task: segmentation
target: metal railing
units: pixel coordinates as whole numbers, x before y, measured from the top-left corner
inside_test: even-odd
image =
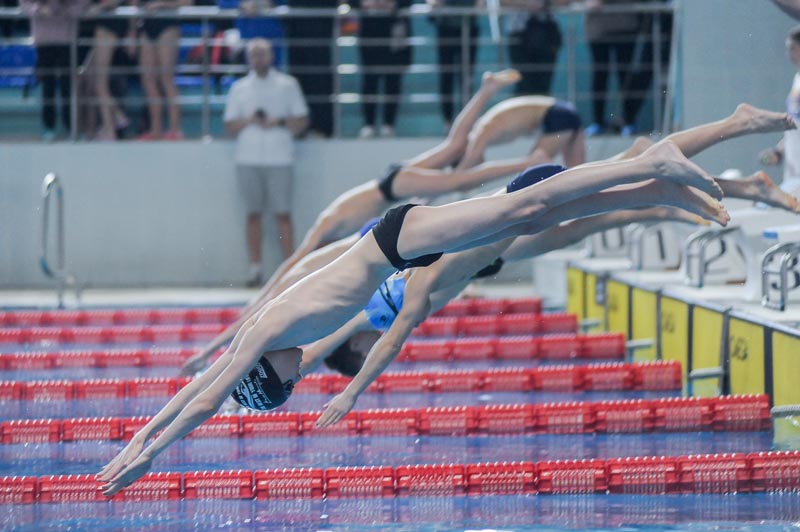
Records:
[[[365,70],[356,57],[359,46],[385,45],[390,39],[362,39],[342,29],[353,28],[353,22],[378,15],[353,9],[345,4],[336,9],[289,8],[280,6],[258,11],[257,16],[285,24],[293,20],[328,19],[332,22],[330,36],[305,38],[289,34],[273,39],[274,44],[283,50],[307,47],[322,47],[329,50],[331,59],[328,65],[301,66],[290,60],[287,71],[294,75],[331,75],[333,79],[331,93],[321,94],[305,93],[310,105],[329,105],[333,107],[334,135],[342,135],[342,121],[348,106],[372,102],[389,102],[393,98],[372,94],[365,95],[353,87]],[[244,64],[213,64],[211,51],[226,44],[213,30],[216,23],[231,24],[246,18],[239,10],[194,6],[151,14],[134,7],[122,7],[104,14],[102,18],[123,19],[171,18],[200,27],[196,36],[181,37],[180,49],[195,48],[199,60],[193,64],[178,63],[176,75],[200,78],[193,90],[184,90],[178,100],[182,107],[199,109],[200,134],[206,136],[214,133],[213,118],[219,118],[225,99],[224,94],[215,94],[213,88],[222,78],[243,74],[248,70]],[[456,69],[460,75],[460,97],[406,87],[400,97],[394,99],[410,106],[437,103],[450,98],[458,108],[471,96],[472,70],[478,72],[509,66],[505,56],[508,47],[516,41],[502,30],[501,17],[524,14],[519,10],[503,8],[490,1],[487,8],[440,8],[433,10],[427,5],[415,5],[397,12],[398,17],[409,17],[414,24],[435,16],[460,17],[461,29],[458,43],[461,59]],[[651,128],[665,132],[672,131],[672,102],[674,98],[680,17],[675,17],[671,36],[664,37],[661,15],[674,13],[677,7],[671,2],[604,7],[602,13],[635,13],[649,20],[649,26],[635,36],[638,51],[649,54],[637,66],[652,69],[652,78],[648,87],[637,95],[652,102]],[[552,10],[562,23],[563,45],[557,64],[565,67],[554,95],[586,107],[593,97],[592,91],[583,88],[583,81],[592,67],[587,61],[579,61],[580,48],[587,43],[581,34],[579,20],[586,14],[582,8],[570,7]],[[72,138],[78,138],[78,84],[86,72],[78,65],[79,49],[93,45],[93,39],[81,38],[70,43]],[[435,60],[430,62],[414,62],[406,67],[376,66],[373,72],[386,74],[397,68],[406,76],[440,75],[442,70]],[[428,54],[437,44],[437,37],[428,31],[428,36],[410,36],[403,41],[418,55]],[[18,68],[0,65],[0,76],[33,76],[31,66]],[[471,20],[480,20],[488,29],[488,36],[479,36],[474,44],[470,32]],[[0,8],[0,20],[19,20],[27,17],[18,9]],[[33,43],[30,37],[0,39],[0,44],[29,46]],[[476,43],[483,61],[470,68],[469,47]],[[112,70],[113,74],[128,75],[139,73],[137,68],[122,67]],[[518,66],[532,73],[550,67],[529,63]],[[137,105],[146,103],[146,97],[126,97],[125,104]],[[663,63],[665,46],[671,49],[669,69]],[[8,112],[15,105],[2,102],[0,113]],[[136,44],[122,39],[123,44]]]
[[[64,199],[63,188],[59,179],[56,174],[51,172],[44,177],[42,184],[42,221],[40,267],[45,275],[57,281],[58,308],[64,308],[64,293],[67,287],[71,287],[75,290],[76,300],[80,302],[80,288],[74,275],[70,274],[66,269],[65,233],[64,222]],[[55,235],[56,257],[55,268],[49,257],[50,223],[50,205],[55,201]]]

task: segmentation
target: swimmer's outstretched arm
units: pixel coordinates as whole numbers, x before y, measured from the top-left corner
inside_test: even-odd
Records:
[[[407,280],[402,308],[396,317],[391,327],[376,342],[367,356],[361,369],[344,390],[328,402],[323,413],[317,421],[317,427],[326,427],[337,422],[352,409],[359,395],[383,372],[399,353],[404,342],[419,323],[427,316],[430,309],[429,297],[431,280],[429,276],[419,276],[413,275]]]
[[[146,441],[145,435],[149,437],[160,428],[165,428],[143,451],[139,445],[126,447],[102,472],[99,479],[106,483],[101,487],[103,494],[110,497],[145,474],[152,467],[152,462],[163,450],[174,442],[184,437],[219,410],[225,400],[257,362],[261,352],[255,344],[262,344],[257,339],[251,338],[245,333],[241,343],[244,348],[237,351],[235,356],[230,349],[217,360],[208,371],[199,378],[196,386],[192,386],[193,382],[173,398],[142,431],[143,435],[140,441]],[[191,388],[185,395],[182,391]]]
[[[268,293],[282,278],[287,272],[306,256],[322,245],[325,241],[329,239],[338,224],[336,220],[325,212],[323,212],[306,234],[298,246],[289,257],[282,262],[267,282],[262,289],[262,293]]]
[[[403,306],[391,327],[373,346],[366,358],[362,368],[345,389],[328,403],[317,423],[321,428],[337,422],[352,409],[358,397],[388,366],[398,355],[403,345],[415,327],[430,314],[437,311],[463,290],[475,274],[502,254],[512,243],[514,239],[507,239],[493,244],[445,256],[429,267],[413,270],[406,283]]]
[[[190,402],[194,399],[204,390],[211,385],[232,360],[232,354],[229,350],[221,356],[207,371],[184,387],[163,407],[161,411],[136,433],[126,447],[98,473],[98,480],[108,483],[103,487],[105,495],[111,496],[127,484],[114,483],[119,473],[127,468],[141,456],[145,445],[153,436],[173,421]]]

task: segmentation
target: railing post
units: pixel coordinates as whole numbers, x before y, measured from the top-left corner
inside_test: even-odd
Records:
[[[662,122],[662,65],[661,18],[661,11],[653,13],[652,35],[653,45],[652,49],[653,53],[652,61],[653,77],[653,129],[657,128]]]
[[[69,78],[70,88],[70,133],[70,140],[77,141],[78,111],[78,70],[79,66],[78,64],[77,43],[78,39],[77,35],[72,37],[70,44],[70,74]],[[66,103],[62,101],[62,105]]]
[[[335,138],[341,138],[341,103],[340,99],[341,89],[341,75],[339,70],[339,66],[341,57],[339,45],[340,31],[340,12],[337,8],[333,26],[333,37],[330,46],[332,46],[331,55],[332,59],[331,66],[334,70],[333,75],[333,94],[328,96],[329,100],[333,98],[333,118],[334,122],[333,133]]]
[[[471,36],[470,32],[469,15],[462,15],[460,28],[461,33],[461,99],[460,108],[463,108],[468,102],[471,92],[470,59]],[[451,97],[450,94],[445,97]]]
[[[576,52],[576,34],[575,26],[571,24],[568,27],[566,45],[567,43],[567,100],[577,105],[577,78],[576,67],[577,63]]]
[[[210,78],[209,74],[210,64],[209,59],[210,55],[208,46],[209,40],[209,18],[204,16],[201,20],[201,36],[203,44],[202,64],[203,68],[202,74],[203,80],[202,86],[203,96],[201,115],[201,120],[202,138],[210,137]]]

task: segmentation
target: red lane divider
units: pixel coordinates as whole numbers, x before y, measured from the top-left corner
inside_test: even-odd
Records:
[[[523,313],[500,315],[448,317],[436,317],[428,318],[415,329],[411,336],[419,337],[516,335],[531,334],[573,333],[578,330],[577,315],[569,313]]]
[[[465,338],[450,340],[412,340],[405,343],[397,360],[403,362],[444,361],[500,359],[505,360],[526,360],[533,359],[556,360],[595,359],[624,359],[626,347],[624,335],[620,333],[596,333],[592,334],[558,334],[543,336],[523,336],[492,338]],[[148,348],[144,349],[130,349],[7,353],[0,353],[0,370],[37,370],[79,367],[171,367],[180,366],[197,350],[181,348]]]
[[[78,326],[13,328],[0,329],[0,344],[38,344],[45,343],[68,344],[106,344],[184,342],[211,340],[228,327],[224,324],[191,324],[189,325],[128,325],[96,327],[82,327]]]
[[[211,323],[181,325],[120,325],[83,327],[77,326],[15,327],[0,329],[0,344],[29,344],[52,343],[66,344],[79,343],[103,344],[184,342],[210,340],[226,329],[227,324]],[[525,313],[493,316],[438,317],[425,319],[414,332],[413,336],[471,336],[575,333],[578,328],[575,314],[559,313],[547,314]]]
[[[82,310],[24,310],[0,312],[0,327],[96,326],[127,325],[156,325],[209,324],[230,323],[237,319],[241,309],[237,307],[183,307],[177,308],[86,309]],[[537,298],[488,299],[476,298],[455,300],[439,311],[435,316],[461,316],[530,313],[542,313],[542,300]]]
[[[745,395],[714,398],[684,398],[531,404],[514,404],[479,406],[378,409],[350,412],[340,423],[325,429],[316,428],[315,423],[321,412],[284,412],[213,416],[189,435],[194,438],[329,435],[459,435],[636,433],[691,431],[756,431],[769,430],[771,426],[768,396],[764,395]],[[7,444],[30,443],[52,443],[63,441],[96,440],[104,441],[129,440],[138,430],[149,422],[150,417],[141,416],[129,418],[87,418],[56,420],[17,420],[0,423],[0,442]],[[706,421],[725,411],[731,402],[748,406],[737,410],[735,425],[721,425]],[[702,416],[686,415],[698,409],[705,411]]]
[[[24,310],[0,312],[0,327],[100,326],[125,325],[156,325],[211,324],[230,323],[238,317],[241,309],[237,307],[182,307],[178,308],[144,308],[65,310]]]
[[[547,494],[735,494],[800,490],[800,452],[795,451],[774,452],[642,457],[531,462],[498,462],[490,463],[276,469],[252,471],[205,471],[181,473],[150,473],[113,497],[113,501],[140,501],[198,499],[299,499],[429,496]],[[9,504],[108,501],[100,491],[101,483],[92,475],[60,475],[56,476],[0,477],[0,502]]]
[[[546,391],[558,392],[644,390],[679,390],[682,384],[680,363],[676,361],[655,361],[640,363],[606,363],[581,366],[564,365],[528,368],[503,368],[483,370],[462,370],[427,372],[412,371],[387,373],[379,376],[365,391],[372,393],[425,392],[429,393],[506,391],[513,392]],[[173,395],[192,380],[188,377],[144,377],[125,380],[121,379],[7,381],[0,381],[0,400],[34,400],[45,401],[83,399],[106,399],[130,397],[157,397]],[[313,374],[304,378],[295,388],[295,393],[335,394],[344,390],[352,378],[336,374]],[[734,420],[736,403],[729,406]],[[723,413],[718,423],[726,423]]]

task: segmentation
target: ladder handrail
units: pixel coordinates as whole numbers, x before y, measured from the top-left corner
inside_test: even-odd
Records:
[[[773,246],[766,252],[762,260],[762,306],[781,311],[785,310],[789,292],[788,283],[788,272],[794,259],[800,254],[800,243],[781,243]],[[777,302],[772,301],[770,294],[770,277],[773,275],[778,275],[780,281],[778,286],[779,298]],[[769,265],[776,256],[782,254],[778,271],[769,268]]]
[[[42,212],[43,219],[41,237],[41,247],[40,266],[45,275],[58,281],[57,293],[58,297],[58,307],[63,308],[63,296],[66,285],[74,287],[76,292],[76,298],[80,299],[80,289],[74,276],[66,271],[64,217],[64,193],[60,180],[54,172],[50,172],[44,177],[41,190],[43,203]],[[56,269],[52,266],[48,257],[48,240],[50,220],[50,200],[55,194],[56,210],[56,242],[57,258]]]

